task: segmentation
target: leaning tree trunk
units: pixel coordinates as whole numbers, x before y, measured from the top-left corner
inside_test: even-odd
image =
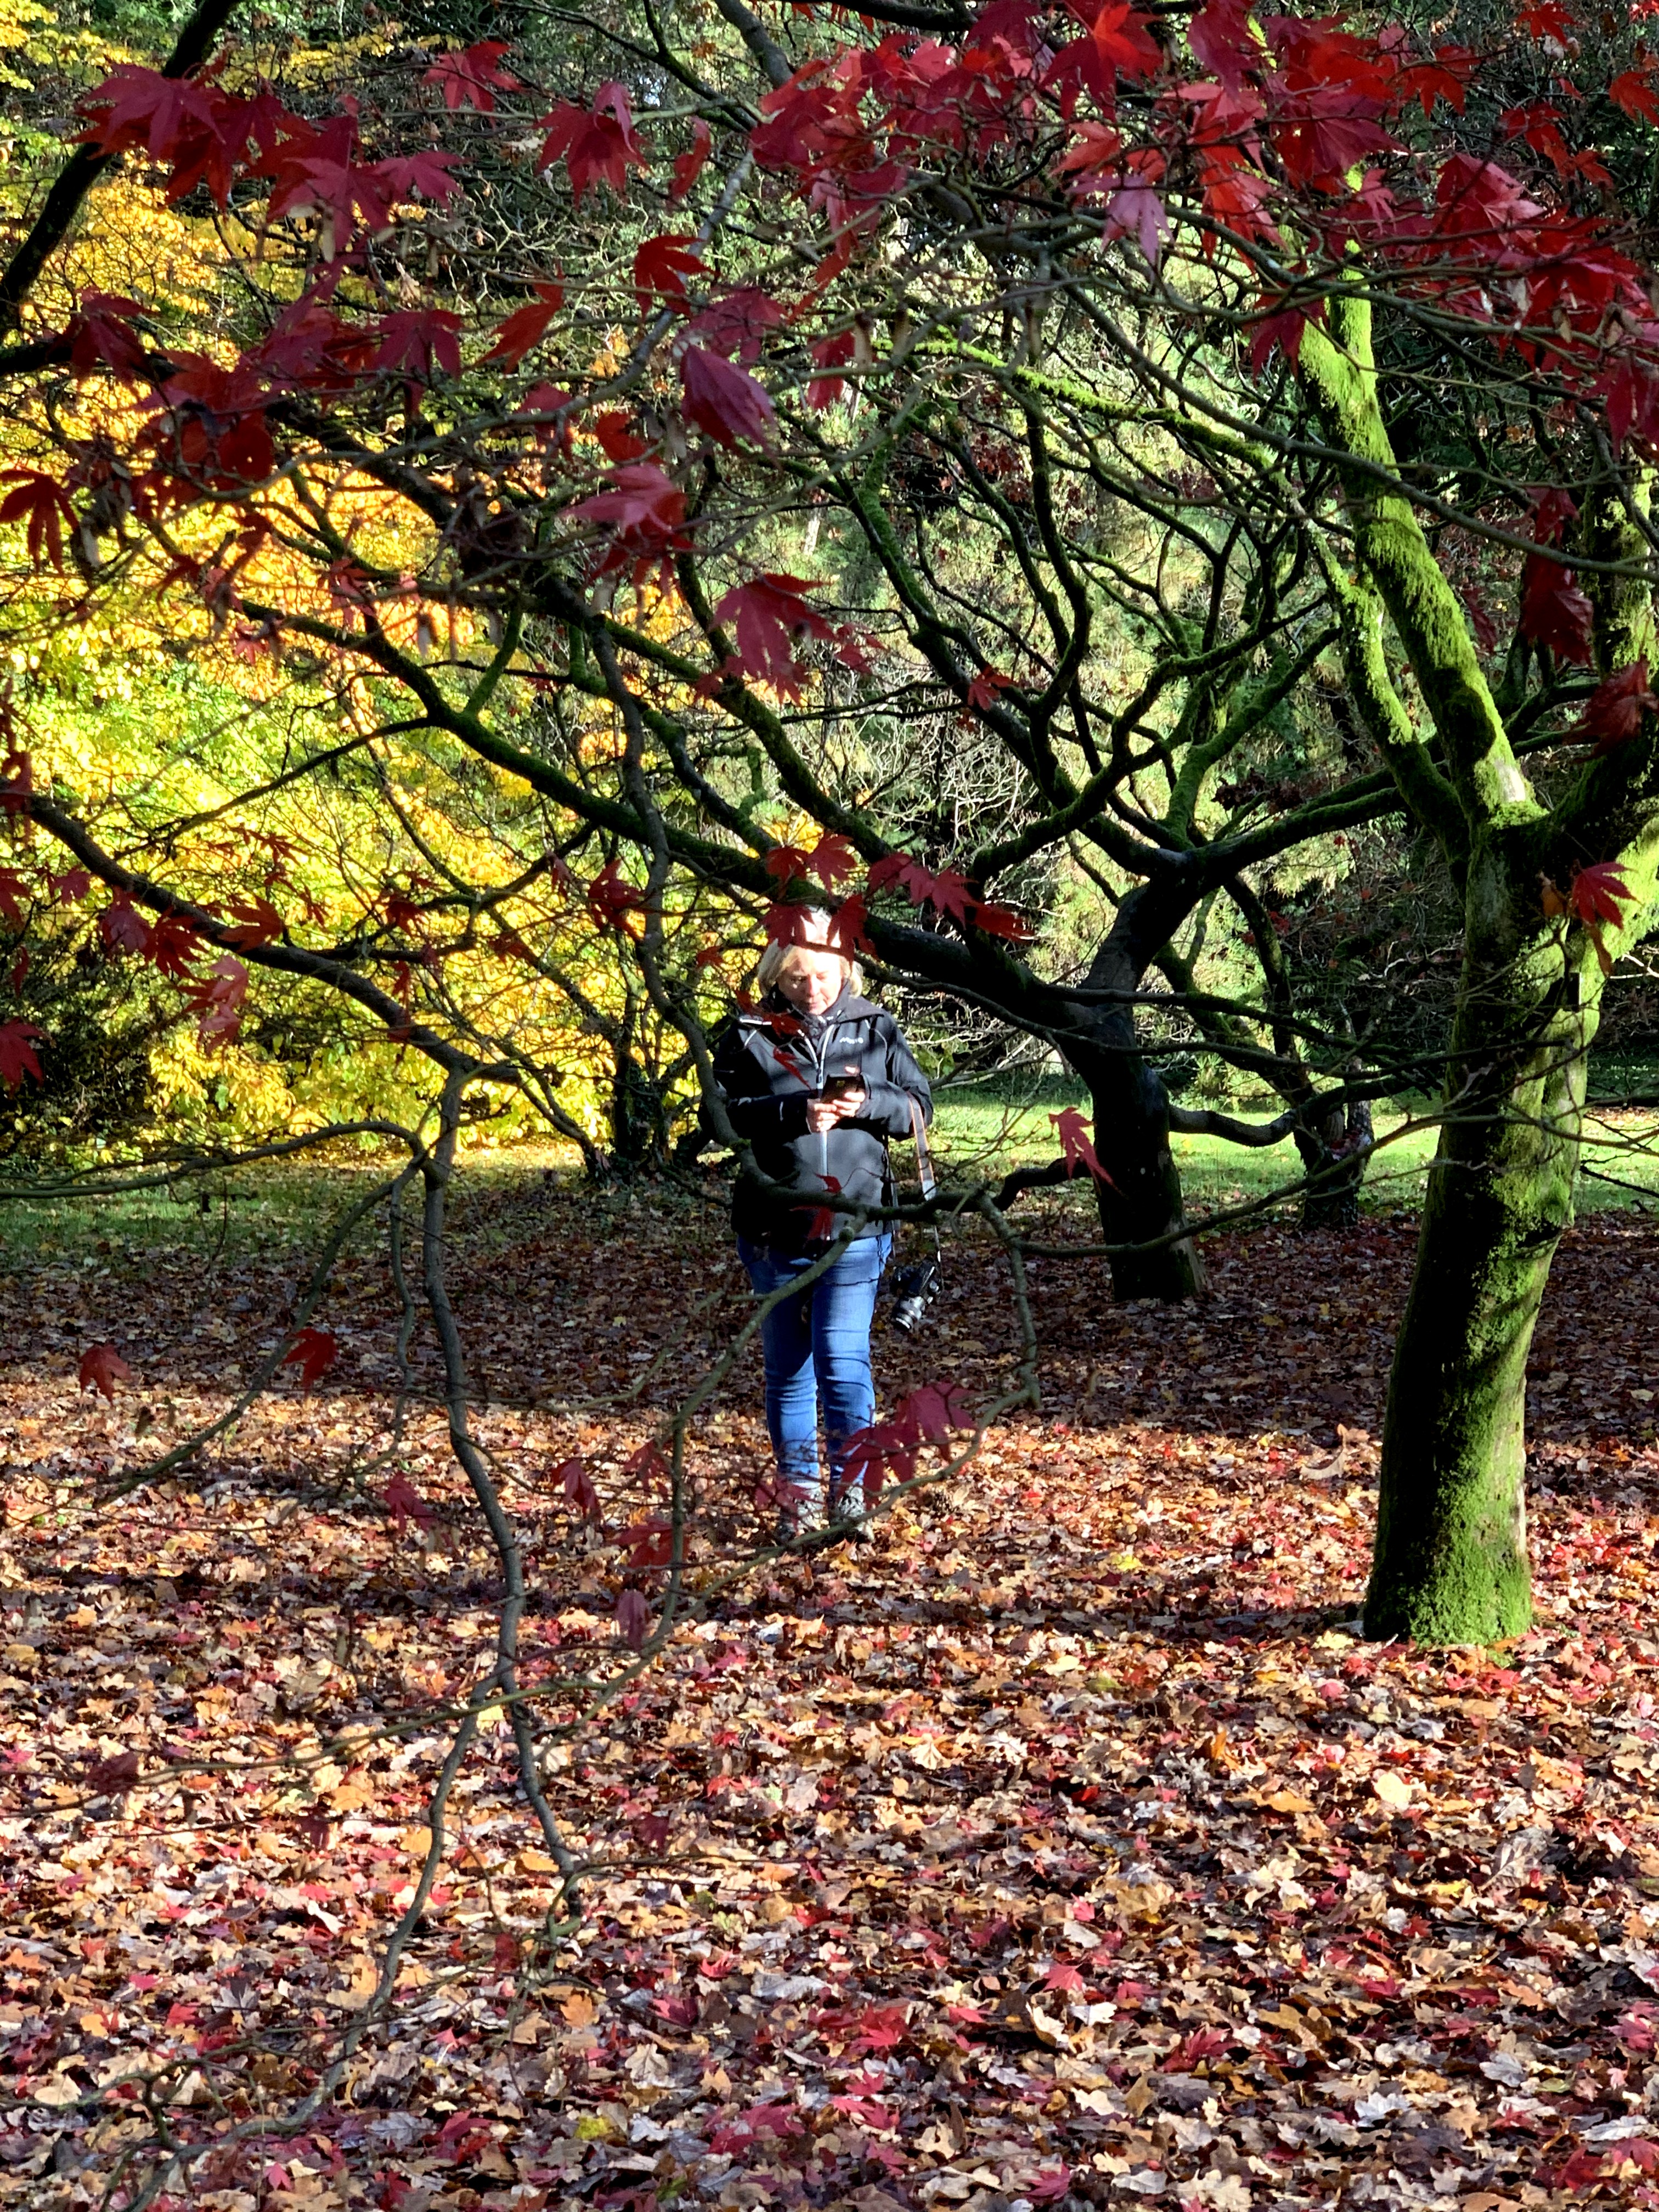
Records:
[[[1117,1249],[1109,1261],[1113,1293],[1119,1301],[1151,1298],[1180,1303],[1203,1289],[1202,1263],[1185,1228],[1181,1182],[1170,1146],[1168,1095],[1161,1077],[1138,1050],[1132,1016],[1127,1011],[1101,1022],[1097,1030],[1121,1036],[1118,1050],[1072,1048],[1067,1055],[1091,1090],[1097,1158],[1110,1181],[1095,1184],[1103,1238]]]
[[[1182,1188],[1170,1144],[1168,1093],[1160,1074],[1141,1051],[1132,1002],[1153,956],[1196,896],[1189,890],[1155,893],[1143,885],[1123,899],[1110,933],[1091,963],[1086,987],[1091,993],[1122,994],[1126,1003],[1096,1002],[1065,1040],[1066,1058],[1091,1092],[1096,1154],[1109,1181],[1095,1184],[1103,1240],[1117,1248],[1109,1261],[1114,1297],[1121,1301],[1153,1298],[1172,1303],[1190,1299],[1205,1287],[1201,1262],[1185,1227]]]
[[[1383,1431],[1377,1536],[1364,1618],[1368,1637],[1444,1645],[1485,1643],[1525,1630],[1532,1617],[1524,1490],[1525,1376],[1528,1354],[1552,1260],[1570,1214],[1579,1147],[1587,1048],[1595,1029],[1601,980],[1579,935],[1567,958],[1559,938],[1523,921],[1521,927],[1472,930],[1460,987],[1439,1146],[1430,1174],[1415,1271],[1396,1346]],[[1471,872],[1468,913],[1512,920],[1538,897],[1477,860]]]

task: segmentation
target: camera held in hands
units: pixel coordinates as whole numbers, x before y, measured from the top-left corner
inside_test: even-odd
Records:
[[[915,1333],[924,1322],[928,1307],[939,1294],[942,1282],[942,1266],[935,1258],[903,1269],[897,1273],[894,1282],[895,1305],[892,1318],[894,1325],[908,1334]]]

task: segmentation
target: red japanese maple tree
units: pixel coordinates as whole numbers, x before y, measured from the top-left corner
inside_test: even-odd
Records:
[[[423,60],[398,98],[315,111],[263,82],[233,40],[215,67],[122,68],[82,103],[82,148],[0,289],[15,315],[100,162],[148,162],[178,200],[234,210],[249,279],[233,346],[152,331],[139,303],[89,297],[60,330],[30,326],[6,366],[126,390],[131,433],[45,450],[5,497],[39,561],[61,561],[65,532],[169,545],[168,587],[200,594],[258,650],[297,639],[368,676],[382,716],[519,775],[565,826],[602,852],[586,896],[594,927],[628,936],[659,1011],[684,1026],[703,1071],[717,970],[676,977],[660,957],[664,912],[709,884],[786,935],[809,897],[910,983],[991,1011],[1053,1043],[1091,1086],[1095,1147],[1071,1128],[1062,1166],[1091,1165],[1121,1290],[1181,1295],[1194,1275],[1168,1146],[1170,1105],[1133,1026],[1148,971],[1189,981],[1179,932],[1289,848],[1395,809],[1437,837],[1468,898],[1465,975],[1418,1284],[1401,1337],[1387,1434],[1373,1630],[1459,1640],[1514,1631],[1528,1616],[1520,1435],[1525,1349],[1571,1194],[1586,1054],[1604,977],[1651,904],[1658,799],[1646,479],[1659,427],[1659,335],[1646,235],[1622,195],[1645,171],[1659,92],[1637,25],[1610,40],[1547,0],[1472,43],[1322,15],[1254,15],[1233,0],[1165,15],[1111,0],[955,10],[880,0],[854,22],[717,0],[718,27],[679,48],[623,6],[559,84],[499,40]],[[33,790],[14,762],[15,806],[76,856],[153,957],[187,943],[203,1022],[234,1028],[246,968],[286,968],[342,988],[453,1072],[473,1064],[442,1022],[341,958],[122,865],[74,811]],[[1032,942],[1062,860],[1095,878],[1113,920],[1069,969]],[[364,482],[398,504],[423,551],[412,575],[342,537],[331,505]],[[1339,691],[1370,757],[1298,785],[1285,731],[1319,727],[1321,690]],[[1276,1071],[1316,1158],[1332,1101],[1288,1061],[1285,1024],[1270,1046],[1214,1028],[1232,1057]],[[429,656],[392,618],[411,595],[466,611],[489,647]],[[211,508],[229,533],[211,561],[178,547],[176,519]],[[550,699],[610,726],[608,746],[563,743]],[[466,230],[487,190],[508,223]],[[278,595],[272,547],[308,581]]]

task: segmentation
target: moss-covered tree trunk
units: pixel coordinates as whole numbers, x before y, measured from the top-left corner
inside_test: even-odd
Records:
[[[1525,1630],[1532,1617],[1524,1487],[1526,1358],[1553,1258],[1571,1212],[1580,1139],[1586,1049],[1594,1029],[1601,975],[1568,963],[1560,933],[1545,933],[1535,895],[1505,896],[1496,860],[1477,863],[1474,892],[1501,926],[1469,945],[1463,972],[1439,1146],[1430,1174],[1416,1267],[1395,1352],[1383,1432],[1376,1541],[1365,1617],[1368,1635],[1439,1644],[1484,1643]]]
[[[1377,1536],[1365,1620],[1370,1635],[1455,1645],[1522,1630],[1531,1616],[1523,1475],[1526,1360],[1552,1260],[1570,1212],[1580,1134],[1585,1062],[1604,975],[1620,946],[1640,934],[1653,901],[1659,836],[1659,724],[1648,720],[1611,753],[1586,762],[1547,806],[1523,774],[1463,612],[1399,483],[1379,401],[1369,304],[1358,295],[1333,300],[1327,327],[1309,326],[1297,366],[1343,481],[1353,526],[1352,567],[1321,551],[1341,614],[1345,673],[1371,735],[1415,818],[1435,833],[1465,896],[1465,957],[1446,1083],[1445,1118],[1425,1203],[1417,1266],[1393,1365],[1384,1430]],[[1632,539],[1628,572],[1601,593],[1595,647],[1601,672],[1656,658],[1644,544]],[[1619,870],[1614,923],[1563,892],[1586,866]],[[1431,729],[1409,712],[1389,656],[1409,661]]]

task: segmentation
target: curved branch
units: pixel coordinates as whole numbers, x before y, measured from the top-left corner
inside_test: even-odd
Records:
[[[0,275],[0,328],[14,328],[21,319],[22,306],[51,256],[65,240],[90,189],[118,157],[82,146],[59,172],[33,224]],[[187,76],[206,59],[216,39],[234,9],[236,0],[201,0],[184,25],[161,74],[172,80]],[[37,352],[37,347],[14,349],[9,356],[0,356],[0,366],[15,372],[32,365],[22,357]]]

